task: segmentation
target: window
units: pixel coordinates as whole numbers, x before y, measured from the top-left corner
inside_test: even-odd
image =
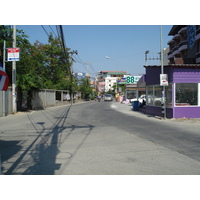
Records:
[[[162,106],[162,87],[159,85],[156,85],[152,86],[148,86],[147,89],[147,105],[158,106]],[[169,85],[165,87],[165,95],[166,103],[166,107],[172,107],[172,85],[170,82]]]
[[[147,101],[147,105],[157,106],[161,106],[162,100],[162,87],[159,85],[155,85],[153,86],[148,86]]]
[[[198,105],[198,83],[176,83],[176,106],[183,106]]]
[[[146,104],[149,105],[153,105],[153,98],[152,98],[154,93],[153,92],[153,86],[148,86],[147,89],[147,93]]]
[[[155,85],[154,88],[154,106],[161,106],[162,104],[162,87],[159,85]]]

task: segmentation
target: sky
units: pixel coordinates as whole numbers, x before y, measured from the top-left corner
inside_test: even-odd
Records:
[[[16,1],[2,2],[2,7],[9,7],[9,14],[6,9],[1,10],[1,15],[6,17],[1,18],[2,24],[16,24],[18,29],[23,29],[29,37],[31,44],[38,40],[43,43],[48,43],[48,36],[40,24],[45,24],[43,26],[48,33],[52,31],[51,28],[57,33],[54,24],[63,26],[65,40],[66,46],[72,50],[78,50],[78,56],[74,56],[75,63],[73,65],[73,72],[87,72],[94,77],[100,71],[122,71],[126,71],[134,76],[145,73],[145,51],[149,50],[149,58],[157,58],[160,47],[160,25],[162,25],[162,43],[163,48],[168,47],[167,43],[171,38],[168,34],[173,25],[199,24],[199,7],[195,6],[189,7],[188,4],[181,4],[181,12],[177,16],[174,9],[180,7],[180,1],[168,0],[161,4],[159,0],[150,0],[138,1],[126,0],[122,1],[110,0],[84,0],[68,1],[64,2],[59,0],[53,3],[46,4],[46,1],[40,1],[36,0],[29,5],[23,0]],[[148,61],[148,64],[159,64],[159,61]],[[191,0],[189,5],[197,5]],[[10,13],[15,13],[14,17]],[[20,5],[27,5],[26,7]],[[80,63],[81,58],[82,64]]]
[[[145,63],[145,51],[149,49],[149,58],[158,58],[160,50],[160,25],[62,25],[63,29],[66,46],[72,50],[78,50],[78,56],[74,55],[73,57],[75,61],[73,65],[73,72],[87,72],[94,78],[99,71],[126,71],[133,76],[137,76],[145,73],[145,68],[143,67]],[[17,25],[17,29],[22,30],[29,36],[29,40],[32,44],[37,40],[45,44],[48,44],[48,37],[47,33],[53,32],[53,36],[57,35],[56,26],[54,25]],[[162,25],[162,44],[163,48],[168,47],[167,42],[172,38],[168,34],[172,27],[172,25]],[[148,64],[159,64],[159,60],[148,60]]]

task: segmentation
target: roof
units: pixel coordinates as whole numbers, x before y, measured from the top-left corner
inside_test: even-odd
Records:
[[[112,71],[114,72],[110,72],[106,73],[109,75],[120,74],[127,74],[127,72],[123,71],[125,72],[121,71]]]
[[[115,72],[119,73],[117,72],[128,73],[125,71],[100,71],[100,73],[107,73],[114,72],[117,73]]]
[[[172,27],[169,33],[167,34],[169,35],[173,35],[177,34],[180,29],[186,26],[187,25],[176,25],[172,26]]]

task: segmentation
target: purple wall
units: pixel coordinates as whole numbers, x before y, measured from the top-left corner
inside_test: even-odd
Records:
[[[200,83],[200,68],[191,68],[193,69],[189,68],[190,69],[186,68],[173,68],[173,82],[176,83]]]
[[[148,114],[162,117],[162,111],[161,107],[147,106],[146,107],[145,113]],[[169,118],[173,118],[173,108],[166,108],[166,117]]]
[[[190,68],[176,67],[165,66],[164,69],[164,73],[168,74],[168,79],[169,83],[200,83],[200,67],[198,68]],[[153,66],[151,67],[147,67],[146,70],[146,85],[153,85],[160,84],[160,79],[161,67],[159,66]]]
[[[174,107],[174,116],[172,117],[177,118],[184,118],[182,117],[191,118],[200,118],[200,107],[190,107],[184,106],[186,107]]]
[[[200,68],[173,68],[173,82],[176,83],[200,83]],[[196,106],[184,106],[182,107],[174,107],[174,113],[173,117],[176,118],[184,118],[182,117],[191,118],[200,118],[200,107]]]

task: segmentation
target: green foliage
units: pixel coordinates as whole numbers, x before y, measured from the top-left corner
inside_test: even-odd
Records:
[[[89,95],[92,94],[92,88],[90,86],[90,82],[88,78],[84,79],[81,79],[81,83],[79,87],[79,90],[83,92],[83,98],[87,98],[85,97]]]
[[[76,81],[72,75],[70,69],[72,64],[72,60],[69,55],[69,49],[63,50],[62,45],[59,38],[54,38],[50,33],[48,44],[44,44],[38,41],[36,41],[33,45],[29,42],[28,37],[22,30],[17,30],[16,41],[16,46],[20,48],[20,61],[17,61],[16,79],[17,83],[18,93],[22,94],[29,94],[28,98],[30,99],[31,91],[35,90],[44,89],[50,89],[65,90],[76,91],[79,89]],[[3,45],[4,39],[6,42],[6,47],[11,49],[12,45],[12,37],[13,31],[10,26],[6,26],[0,25],[0,62],[3,63]],[[12,62],[6,62],[6,71],[8,75],[10,80],[12,80]],[[88,85],[85,90],[85,93],[91,93]]]
[[[51,33],[49,37],[49,44],[43,44],[37,41],[33,45],[29,42],[28,37],[22,30],[17,30],[16,42],[16,46],[20,48],[20,61],[17,62],[17,87],[21,89],[26,92],[30,90],[45,89],[61,89],[65,90],[67,89],[76,88],[76,83],[70,75],[70,68],[72,64],[70,60],[69,54],[65,55],[60,42],[59,38],[54,38]],[[4,61],[3,60],[3,41],[6,40],[6,44],[7,48],[12,46],[12,32],[11,26],[6,26],[0,25],[0,62]],[[6,67],[10,80],[12,80],[11,74],[12,62],[7,62]],[[66,52],[70,51],[66,48]]]

